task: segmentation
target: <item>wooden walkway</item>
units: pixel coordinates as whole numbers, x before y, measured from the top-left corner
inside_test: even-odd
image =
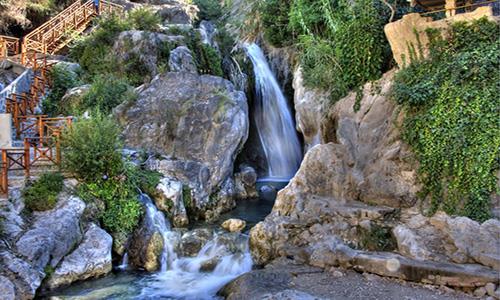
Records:
[[[59,166],[61,162],[60,135],[64,128],[71,126],[73,118],[69,117],[50,118],[45,115],[35,114],[41,101],[50,89],[49,71],[52,66],[47,60],[47,55],[53,55],[65,47],[77,36],[87,29],[93,19],[97,16],[92,0],[83,3],[78,0],[47,22],[37,28],[20,40],[16,38],[5,36],[0,36],[0,59],[6,58],[20,63],[32,69],[34,73],[29,91],[20,94],[12,93],[6,100],[5,112],[11,114],[16,138],[22,141],[23,145],[18,147],[0,148],[1,159],[0,166],[0,197],[8,197],[9,187],[9,171],[23,171],[25,176],[29,178],[31,168],[36,164],[46,164]],[[123,8],[115,4],[101,0],[100,14],[114,13],[119,14],[123,13]]]
[[[82,2],[78,0],[48,21],[32,31],[21,40],[12,37],[4,36],[0,36],[0,59],[8,57],[26,66],[34,67],[40,59],[40,54],[46,54],[53,55],[65,47],[79,35],[88,28],[93,19],[97,16],[94,5],[93,0]],[[124,10],[122,6],[106,1],[100,0],[100,14],[122,14]]]

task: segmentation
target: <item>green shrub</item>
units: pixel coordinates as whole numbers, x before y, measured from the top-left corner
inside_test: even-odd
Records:
[[[32,211],[44,211],[52,209],[56,206],[58,194],[62,191],[64,184],[64,177],[59,173],[44,173],[37,181],[28,184],[26,188],[23,191],[23,195],[25,203],[26,208]]]
[[[60,101],[67,91],[67,90],[82,84],[77,73],[68,70],[67,65],[55,65],[51,70],[49,74],[52,82],[52,86],[49,94],[43,101],[43,109],[44,113],[53,116],[66,113],[66,111],[60,105]]]
[[[105,229],[112,233],[122,233],[127,234],[133,231],[138,225],[142,212],[142,207],[138,199],[138,195],[133,184],[131,184],[126,175],[122,175],[104,180],[99,178],[94,182],[83,183],[79,187],[79,195],[84,201],[89,202],[99,200],[104,202],[106,208],[99,215],[101,221]]]
[[[291,1],[285,0],[267,0],[263,1],[262,12],[262,23],[264,30],[264,36],[266,40],[276,47],[281,47],[289,45],[293,42],[293,33],[289,26],[289,14],[291,7]]]
[[[106,76],[100,75],[95,77],[88,93],[83,98],[82,103],[83,107],[80,108],[79,112],[83,112],[86,110],[97,110],[106,114],[110,113],[115,107],[124,102],[136,100],[136,94],[133,89],[126,80],[117,78],[111,75]]]
[[[123,164],[120,152],[121,143],[119,139],[120,130],[113,119],[99,113],[95,113],[91,119],[83,119],[73,124],[73,126],[64,132],[62,138],[63,160],[63,167],[77,178],[84,181],[92,182],[99,178],[105,177],[110,178],[120,174],[123,170]]]
[[[420,164],[418,173],[422,186],[421,197],[430,199],[432,205],[430,214],[441,208],[450,214],[464,215],[479,221],[484,221],[490,217],[490,194],[497,192],[497,182],[496,173],[500,165],[499,157],[500,141],[499,111],[500,103],[498,96],[500,92],[500,45],[499,41],[500,31],[498,24],[483,19],[469,24],[456,22],[448,32],[449,39],[444,40],[439,32],[433,31],[428,32],[431,42],[429,59],[414,61],[396,75],[393,90],[393,98],[407,109],[407,115],[403,130],[404,138],[412,147]]]
[[[209,45],[202,43],[200,35],[198,33],[194,33],[188,37],[187,45],[193,54],[198,71],[202,74],[209,74],[217,76],[223,76],[222,65],[222,60],[220,54],[214,48]]]
[[[127,176],[132,184],[138,188],[143,192],[149,195],[154,195],[156,192],[156,188],[160,182],[161,177],[162,179],[162,174],[156,171],[148,170],[136,167],[131,165],[127,165]]]
[[[161,23],[161,19],[159,15],[150,9],[140,7],[142,8],[133,9],[130,13],[129,11],[128,20],[132,27],[137,30],[148,31],[157,31]]]
[[[194,0],[194,4],[198,5],[199,11],[198,18],[201,20],[214,20],[218,19],[222,16],[222,12],[223,10],[219,0]]]

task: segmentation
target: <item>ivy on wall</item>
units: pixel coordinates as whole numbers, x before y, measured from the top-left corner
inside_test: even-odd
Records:
[[[500,146],[500,74],[500,34],[499,25],[486,19],[482,19],[471,23],[455,23],[445,35],[445,40],[437,30],[429,30],[427,33],[431,41],[429,59],[414,61],[396,75],[393,96],[395,100],[406,108],[407,116],[403,130],[405,139],[412,147],[420,164],[419,170],[419,178],[422,184],[421,196],[431,200],[431,214],[440,208],[450,214],[467,216],[478,221],[484,221],[490,217],[490,195],[496,192],[497,174],[500,164],[499,152]]]

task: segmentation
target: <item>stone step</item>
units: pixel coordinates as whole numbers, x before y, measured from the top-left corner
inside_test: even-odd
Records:
[[[397,254],[386,252],[373,253],[359,251],[351,260],[354,269],[359,271],[373,273],[378,275],[397,278],[409,281],[421,282],[430,284],[457,287],[477,287],[484,286],[488,283],[499,284],[499,273],[485,266],[474,264],[459,264],[440,262],[415,260],[404,257]]]

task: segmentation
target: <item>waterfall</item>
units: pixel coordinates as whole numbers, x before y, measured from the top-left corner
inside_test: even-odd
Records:
[[[268,168],[268,175],[271,179],[280,180],[288,180],[293,177],[300,165],[302,157],[301,146],[296,132],[294,120],[286,99],[274,75],[271,70],[263,52],[259,46],[255,44],[249,44],[245,46],[248,55],[253,63],[255,79],[254,119],[260,140],[263,147],[267,162]]]
[[[206,243],[195,257],[179,257],[175,251],[175,246],[181,235],[172,230],[169,223],[147,195],[143,194],[140,201],[146,206],[146,213],[145,217],[152,221],[155,227],[162,234],[164,241],[164,247],[161,259],[161,271],[146,278],[140,283],[141,291],[138,299],[164,298],[171,299],[216,299],[215,295],[219,289],[232,280],[240,275],[250,271],[253,264],[248,243],[248,236],[237,234],[215,234],[213,239]]]

